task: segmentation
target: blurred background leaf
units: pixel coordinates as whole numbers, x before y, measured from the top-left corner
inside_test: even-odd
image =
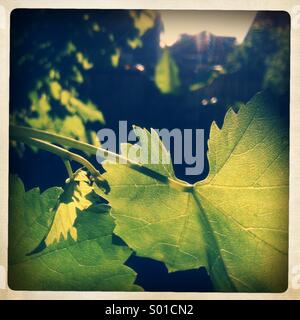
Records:
[[[97,82],[92,84],[93,74],[107,72],[111,69],[118,67],[122,50],[132,50],[135,42],[142,46],[141,38],[148,30],[154,26],[157,13],[150,11],[127,11],[121,10],[114,13],[110,11],[94,11],[88,10],[82,11],[72,10],[72,16],[70,20],[70,11],[66,10],[56,11],[53,16],[46,10],[15,10],[13,14],[12,33],[11,77],[11,86],[18,89],[18,95],[11,95],[11,118],[12,122],[62,134],[91,143],[95,142],[95,131],[105,124],[105,119],[101,109],[101,95],[95,102],[90,99],[89,90],[90,85],[98,86]]]
[[[155,82],[157,86],[162,93],[177,93],[180,87],[180,84],[179,71],[175,61],[173,59],[170,54],[169,49],[165,48],[162,53],[161,57],[156,66],[155,71]]]

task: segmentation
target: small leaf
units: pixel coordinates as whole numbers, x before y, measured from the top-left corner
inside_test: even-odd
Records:
[[[135,49],[139,48],[143,46],[142,40],[138,37],[137,37],[133,39],[127,39],[127,43],[128,45],[131,49]]]
[[[156,85],[161,92],[165,94],[176,93],[177,93],[180,87],[179,71],[175,61],[173,59],[170,54],[169,50],[166,47],[163,51],[162,55],[155,69],[155,81]]]
[[[52,96],[55,100],[59,100],[61,95],[62,88],[60,84],[58,83],[60,82],[55,81],[51,81],[49,85],[50,92]]]
[[[117,68],[119,64],[119,60],[120,58],[121,52],[120,48],[116,48],[114,53],[111,56],[111,60],[112,66],[116,68],[116,66]]]
[[[66,184],[63,194],[60,197],[59,201],[55,209],[55,214],[54,219],[49,232],[46,237],[45,242],[47,246],[56,242],[60,242],[61,238],[66,240],[68,238],[69,234],[73,240],[77,240],[77,230],[74,226],[74,223],[77,217],[77,213],[88,208],[92,203],[88,197],[92,193],[93,189],[90,185],[86,172],[82,170],[77,170],[79,171],[75,172],[73,180]]]
[[[139,34],[140,37],[144,35],[147,31],[153,27],[155,23],[156,15],[155,11],[147,10],[139,11],[135,10],[131,10],[129,13],[134,22],[134,27],[138,30]]]

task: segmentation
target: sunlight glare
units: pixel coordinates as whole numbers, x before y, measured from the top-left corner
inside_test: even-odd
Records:
[[[256,11],[195,11],[176,11],[164,10],[160,12],[165,31],[161,33],[160,40],[160,45],[161,47],[173,45],[180,37],[181,34],[196,35],[203,31],[207,31],[217,36],[222,36],[235,37],[237,42],[238,43],[242,43],[252,23],[256,13]]]

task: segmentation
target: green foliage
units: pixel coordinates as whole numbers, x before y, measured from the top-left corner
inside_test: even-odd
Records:
[[[73,11],[71,20],[69,11],[55,11],[51,17],[46,9],[28,13],[21,10],[15,10],[12,17],[12,31],[13,35],[12,50],[12,86],[20,86],[20,80],[23,79],[22,86],[18,92],[18,97],[11,97],[11,122],[15,124],[24,125],[68,136],[91,144],[95,144],[95,130],[105,123],[104,117],[101,111],[101,97],[90,97],[88,91],[93,74],[101,73],[119,66],[122,52],[142,45],[142,36],[150,29],[154,27],[157,15],[154,11],[140,10],[116,11],[112,16],[110,11],[102,12],[84,10]]]
[[[273,54],[267,56],[265,61],[266,65],[266,72],[263,81],[263,88],[268,88],[273,89],[279,93],[284,93],[288,91],[289,85],[289,77],[290,73],[289,68],[290,44],[290,34],[288,29],[284,28],[278,28],[277,32],[271,33],[271,39],[274,43],[276,47]]]
[[[35,128],[54,132],[86,142],[93,143],[89,136],[96,133],[93,131],[89,131],[85,129],[85,124],[93,122],[104,123],[104,118],[102,114],[93,103],[90,102],[84,103],[75,97],[67,90],[63,90],[58,82],[50,82],[50,96],[43,92],[40,98],[35,91],[30,92],[29,96],[31,103],[30,112],[23,117],[20,117],[18,112],[16,117],[19,118],[20,122]],[[65,114],[63,118],[55,114],[53,116],[53,111],[51,103],[59,103],[61,108],[65,108]]]
[[[146,10],[139,11],[135,10],[131,10],[129,14],[132,18],[134,22],[134,26],[138,31],[138,33],[140,37],[144,35],[148,30],[154,27],[155,21],[157,14],[154,12],[156,11]]]
[[[80,212],[88,208],[92,205],[92,199],[89,199],[89,195],[91,195],[93,190],[90,184],[89,178],[87,176],[86,172],[79,170],[74,174],[73,178],[66,186],[64,192],[60,197],[60,200],[54,209],[55,213],[54,218],[49,231],[45,239],[45,244],[48,246],[56,242],[59,242],[61,238],[67,240],[69,235],[75,242],[77,239],[77,230],[74,226],[74,223],[77,217],[77,212]]]
[[[73,173],[69,163],[68,172],[70,176],[63,189],[55,187],[41,193],[37,187],[26,192],[22,181],[14,175],[10,181],[9,244],[9,286],[16,290],[99,290],[134,291],[142,289],[134,284],[136,273],[124,264],[134,250],[137,255],[163,261],[170,272],[205,267],[217,291],[282,292],[287,284],[288,196],[288,131],[272,99],[264,93],[256,95],[247,105],[239,102],[227,112],[222,129],[213,123],[208,144],[209,173],[207,178],[192,185],[176,178],[169,153],[154,130],[133,128],[141,145],[122,144],[121,154],[130,164],[113,164],[108,161],[103,163],[105,173],[102,177],[97,169],[83,157],[55,145],[79,150],[87,154],[96,153],[98,143],[95,130],[106,122],[101,111],[101,91],[91,94],[91,85],[98,86],[99,75],[135,69],[123,61],[128,53],[143,57],[142,51],[155,46],[151,41],[142,48],[152,28],[159,31],[158,14],[149,10],[120,10],[111,15],[109,11],[73,11],[71,20],[66,18],[69,12],[56,10],[55,21],[48,21],[47,10],[37,10],[14,19],[19,11],[15,10],[12,15],[12,54],[11,87],[18,88],[18,94],[11,94],[11,123],[43,130],[42,132],[17,127],[19,132],[11,132],[12,143],[15,147],[19,141],[57,154],[65,161],[76,161],[90,170],[90,175],[81,169]],[[240,71],[260,88],[272,89],[277,94],[285,94],[288,89],[289,64],[286,58],[289,53],[289,31],[287,27],[255,24],[242,44],[230,55],[226,67],[216,64],[197,66],[179,70],[181,55],[176,63],[168,48],[163,49],[154,74],[155,84],[162,94],[175,94],[201,90],[211,85],[222,74]],[[113,243],[114,233],[125,242],[122,246]],[[156,62],[156,54],[152,61],[144,69],[151,70]],[[180,71],[188,71],[190,76],[180,78]],[[104,204],[99,195],[108,201],[109,205]],[[149,164],[144,164],[143,157],[147,157]],[[61,136],[51,137],[49,131]]]
[[[143,42],[142,42],[141,38],[147,31],[155,26],[156,19],[158,14],[154,11],[148,10],[131,10],[129,13],[131,18],[132,18],[134,23],[134,27],[138,30],[138,36],[133,39],[129,39],[128,38],[127,43],[132,49],[136,49],[143,46]]]
[[[139,290],[133,283],[135,278],[134,272],[124,265],[132,250],[139,256],[155,259],[164,262],[170,272],[205,267],[217,291],[262,292],[283,292],[287,285],[288,217],[289,139],[286,119],[276,103],[268,93],[258,93],[247,105],[239,104],[237,114],[232,108],[228,110],[221,130],[214,122],[211,128],[208,146],[209,173],[206,179],[191,185],[176,178],[173,169],[170,155],[156,132],[133,127],[140,144],[122,144],[121,149],[122,160],[127,159],[128,163],[113,163],[108,160],[103,163],[104,175],[100,178],[96,173],[92,179],[82,170],[77,171],[62,192],[61,188],[50,188],[42,194],[36,188],[25,193],[23,183],[14,176],[10,182],[9,279],[10,286],[15,289],[40,290]],[[112,233],[120,237],[128,246],[117,246],[112,243]],[[80,148],[81,142],[63,139],[67,145]],[[16,139],[26,139],[26,132],[33,132],[20,129]],[[52,136],[45,133],[35,137],[51,141]],[[97,194],[106,199],[111,207],[103,204]],[[92,146],[89,150],[98,150]]]
[[[211,128],[208,153],[210,172],[206,179],[191,186],[175,178],[171,164],[165,165],[162,160],[169,157],[161,142],[157,138],[154,148],[160,156],[158,163],[146,165],[153,173],[144,175],[127,165],[107,163],[102,164],[106,172],[104,176],[112,190],[107,194],[101,193],[109,202],[112,207],[112,215],[115,219],[116,225],[115,233],[119,236],[140,256],[148,257],[164,262],[170,271],[193,269],[204,265],[209,273],[216,290],[224,291],[275,292],[284,291],[287,285],[288,197],[288,132],[281,117],[274,109],[275,105],[266,94],[258,94],[246,106],[242,106],[237,114],[230,109],[227,113],[221,131],[214,123]],[[122,154],[136,163],[142,153],[150,133],[140,129],[135,129],[142,146],[123,145]],[[165,176],[167,180],[158,179],[155,173]]]
[[[23,183],[18,177],[12,176],[10,180],[9,266],[9,287],[15,290],[84,290],[89,291],[93,290],[112,291],[116,290],[129,291],[134,291],[142,289],[133,284],[136,273],[124,264],[132,252],[126,247],[112,244],[112,234],[114,226],[113,220],[109,215],[109,207],[94,200],[92,205],[85,199],[75,197],[85,195],[87,191],[87,175],[82,171],[78,171],[75,180],[68,184],[63,192],[61,188],[50,188],[41,194],[38,188],[25,192]],[[55,242],[48,240],[55,227],[56,231]],[[60,232],[63,232],[63,237],[57,242]],[[70,236],[66,237],[72,224]],[[44,240],[46,236],[47,246]],[[76,219],[73,215],[78,215]]]
[[[236,47],[233,53],[229,54],[227,61],[227,67],[230,72],[234,72],[238,71],[247,72],[256,82],[260,84],[261,89],[269,89],[278,94],[285,94],[289,88],[289,67],[290,39],[290,31],[288,26],[274,25],[275,24],[267,19],[253,25],[251,29],[243,43]]]
[[[180,85],[179,70],[174,60],[171,56],[168,48],[164,48],[162,55],[160,59],[155,68],[155,81],[156,85],[160,91],[164,94],[173,94],[178,92]]]
[[[200,76],[204,77],[203,76],[206,78],[201,81],[197,82],[190,85],[189,88],[190,91],[196,91],[211,85],[220,75],[226,74],[226,72],[223,68],[222,66],[218,66],[218,68],[214,69],[211,70]]]
[[[104,124],[105,122],[103,114],[95,104],[88,100],[83,101],[79,98],[79,94],[76,88],[84,82],[83,74],[79,71],[77,66],[73,68],[75,75],[69,74],[68,84],[62,85],[63,81],[58,70],[52,69],[44,77],[39,79],[35,85],[28,94],[31,107],[13,112],[14,123],[30,126],[37,129],[41,129],[65,135],[85,142],[94,143],[90,138],[94,131],[89,129],[89,125],[93,123]],[[85,60],[82,62],[79,58],[79,63],[83,63],[83,68],[86,69]],[[74,82],[71,86],[69,83],[70,79],[74,79]]]

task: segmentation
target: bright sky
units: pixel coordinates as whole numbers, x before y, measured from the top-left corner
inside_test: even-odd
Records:
[[[181,34],[186,33],[192,35],[198,34],[202,31],[207,31],[218,36],[227,36],[236,37],[238,43],[241,43],[246,35],[251,24],[257,12],[253,11],[197,11],[196,10],[190,11],[164,10],[166,11],[160,11],[165,31],[161,35],[161,45],[171,45],[175,43]]]

